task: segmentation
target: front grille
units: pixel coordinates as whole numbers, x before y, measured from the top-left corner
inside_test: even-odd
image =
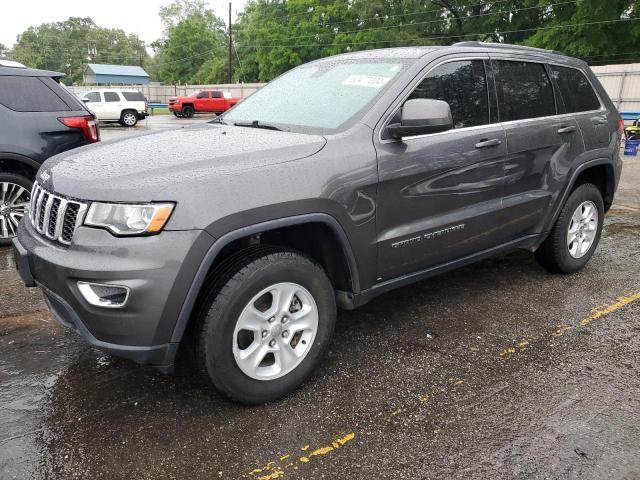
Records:
[[[54,240],[66,245],[70,244],[76,229],[82,223],[83,217],[87,207],[86,203],[68,199],[45,190],[37,183],[35,183],[32,192],[30,210],[29,214],[31,223],[39,233],[52,240]]]

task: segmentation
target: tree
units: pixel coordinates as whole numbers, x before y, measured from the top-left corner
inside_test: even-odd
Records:
[[[135,36],[118,29],[110,29],[99,27],[89,18],[78,18],[72,17],[63,22],[48,23],[35,27],[31,27],[20,35],[12,53],[13,59],[31,67],[59,71],[67,75],[62,79],[66,83],[80,83],[87,63],[123,64],[143,66],[148,56],[144,43]]]
[[[0,58],[4,58],[8,57],[9,53],[9,49],[4,45],[1,42],[0,44]]]
[[[153,74],[161,81],[167,83],[179,82],[184,83],[217,83],[223,81],[226,68],[226,51],[227,39],[224,22],[215,15],[213,11],[207,8],[202,0],[177,0],[171,4],[160,9],[160,16],[165,28],[165,37],[151,44],[156,53],[153,65]]]

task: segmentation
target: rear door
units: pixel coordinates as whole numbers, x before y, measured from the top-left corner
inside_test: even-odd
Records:
[[[225,109],[225,104],[226,100],[224,98],[223,92],[219,91],[211,91],[211,111],[216,112],[224,112],[226,108]]]
[[[382,281],[436,265],[490,248],[502,242],[501,225],[501,205],[504,183],[504,163],[506,156],[505,134],[495,115],[495,97],[486,74],[487,56],[479,55],[471,58],[451,58],[429,68],[414,89],[407,92],[402,102],[412,98],[429,98],[447,101],[452,111],[454,129],[444,132],[405,138],[401,141],[390,140],[382,134],[376,142],[379,173],[377,224],[378,234],[377,242],[379,259],[378,280]],[[386,124],[396,122],[396,113],[387,119]]]
[[[123,103],[118,92],[103,92],[104,99],[105,103],[105,115],[106,119],[111,120],[119,120],[120,118],[123,107]]]
[[[586,150],[591,151],[603,148],[609,148],[612,134],[616,130],[609,125],[615,125],[617,118],[608,119],[608,114],[584,73],[575,68],[550,64],[552,75],[560,92],[562,105],[566,113],[571,113],[577,121],[583,136]]]
[[[504,228],[511,240],[540,232],[549,211],[555,203],[573,160],[585,150],[577,123],[572,115],[558,113],[555,91],[546,65],[537,60],[521,57],[516,61],[511,58],[492,55],[492,64],[495,81],[499,115],[506,134],[508,154],[505,170],[506,181],[503,204]]]

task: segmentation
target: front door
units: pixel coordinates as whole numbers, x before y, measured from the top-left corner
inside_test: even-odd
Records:
[[[209,98],[210,98],[210,91],[203,91],[198,94],[194,102],[195,110],[198,112],[205,112],[209,111],[208,109],[210,102]]]
[[[445,132],[404,138],[401,142],[383,138],[376,142],[379,170],[377,237],[379,262],[378,281],[382,281],[457,259],[492,247],[503,242],[501,211],[504,182],[504,166],[507,145],[504,130],[495,118],[495,98],[486,74],[486,58],[449,60],[431,69],[407,98],[430,98],[449,102],[455,128]]]

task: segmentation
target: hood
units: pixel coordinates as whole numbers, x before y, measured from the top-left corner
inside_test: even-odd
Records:
[[[183,181],[198,179],[207,182],[248,170],[291,161],[310,156],[322,149],[326,142],[323,136],[291,133],[261,129],[213,124],[159,132],[87,146],[57,155],[46,161],[40,171],[37,179],[45,188],[73,198],[85,200],[128,202],[171,201],[180,199],[158,197],[160,192]]]

